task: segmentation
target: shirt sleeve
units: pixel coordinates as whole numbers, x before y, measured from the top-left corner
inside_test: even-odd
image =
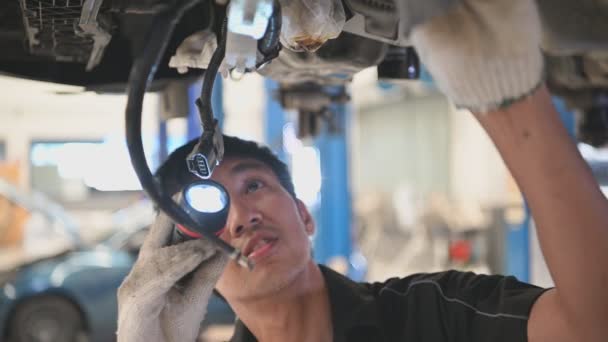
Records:
[[[532,307],[537,298],[546,290],[532,285],[520,282],[514,277],[479,275],[454,271],[429,274],[421,274],[399,279],[393,279],[386,282],[380,291],[382,301],[391,308],[391,314],[384,318],[395,321],[400,336],[406,340],[429,341],[501,341],[508,342],[527,341],[527,322]]]

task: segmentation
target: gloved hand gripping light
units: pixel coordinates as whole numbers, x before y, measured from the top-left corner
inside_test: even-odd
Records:
[[[241,266],[250,268],[254,266],[239,251],[220,239],[215,234],[225,225],[229,206],[229,196],[221,185],[208,179],[223,156],[223,141],[211,108],[211,94],[215,76],[223,58],[225,49],[226,21],[223,22],[222,37],[205,74],[201,98],[197,101],[204,130],[199,142],[188,158],[189,169],[202,179],[187,186],[182,192],[178,205],[169,195],[165,193],[153,176],[146,162],[141,135],[141,117],[144,95],[149,81],[153,79],[154,73],[177,23],[185,11],[193,7],[200,0],[180,0],[174,6],[159,14],[152,25],[144,50],[135,60],[129,78],[128,101],[126,111],[126,134],[127,144],[133,166],[143,188],[151,199],[177,224],[176,233],[183,238],[203,237],[213,242]]]

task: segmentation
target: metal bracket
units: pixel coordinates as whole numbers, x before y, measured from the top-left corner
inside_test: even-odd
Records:
[[[111,39],[111,34],[109,33],[100,26],[97,18],[100,8],[104,0],[86,0],[83,5],[79,25],[85,35],[90,35],[94,41],[92,50],[86,66],[86,70],[89,71],[99,64],[103,56],[106,47],[109,43]]]

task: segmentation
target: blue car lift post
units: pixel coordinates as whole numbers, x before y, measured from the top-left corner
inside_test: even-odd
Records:
[[[352,250],[351,218],[352,214],[351,204],[349,168],[346,132],[348,128],[347,123],[348,109],[346,105],[336,103],[331,109],[335,117],[337,125],[342,129],[336,134],[331,134],[325,126],[321,133],[315,140],[315,145],[319,151],[322,181],[320,200],[320,209],[317,214],[317,221],[320,228],[315,237],[315,255],[320,262],[326,263],[337,256],[349,261]]]

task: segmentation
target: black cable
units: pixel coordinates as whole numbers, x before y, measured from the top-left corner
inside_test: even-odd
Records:
[[[282,24],[282,14],[281,7],[278,1],[275,0],[273,3],[273,12],[269,19],[266,31],[263,37],[259,40],[258,45],[258,49],[264,56],[266,61],[276,57],[280,49],[280,35]]]
[[[217,74],[225,55],[226,42],[227,38],[227,17],[223,20],[217,44],[217,47],[211,58],[206,71],[205,70],[203,81],[200,98],[196,102],[199,111],[201,122],[204,129],[212,129],[215,125],[211,99],[214,84]]]
[[[256,63],[255,70],[250,71],[254,71],[260,68],[272,60],[278,57],[282,47],[280,43],[280,34],[282,26],[282,12],[280,4],[278,1],[274,1],[273,6],[273,13],[269,19],[267,29],[263,37],[258,41],[258,50],[262,53],[263,58],[260,62]]]
[[[171,197],[164,192],[153,176],[149,168],[145,157],[141,133],[141,116],[146,88],[153,79],[159,63],[176,25],[184,13],[198,3],[201,0],[184,0],[179,2],[173,7],[161,13],[155,18],[148,35],[145,47],[141,54],[136,58],[130,72],[128,88],[128,97],[126,111],[126,140],[132,164],[144,190],[156,205],[175,222],[189,228],[195,227],[196,223],[188,215]],[[213,234],[203,233],[204,237],[214,243],[240,264],[249,267],[246,260],[242,256],[240,252]]]

